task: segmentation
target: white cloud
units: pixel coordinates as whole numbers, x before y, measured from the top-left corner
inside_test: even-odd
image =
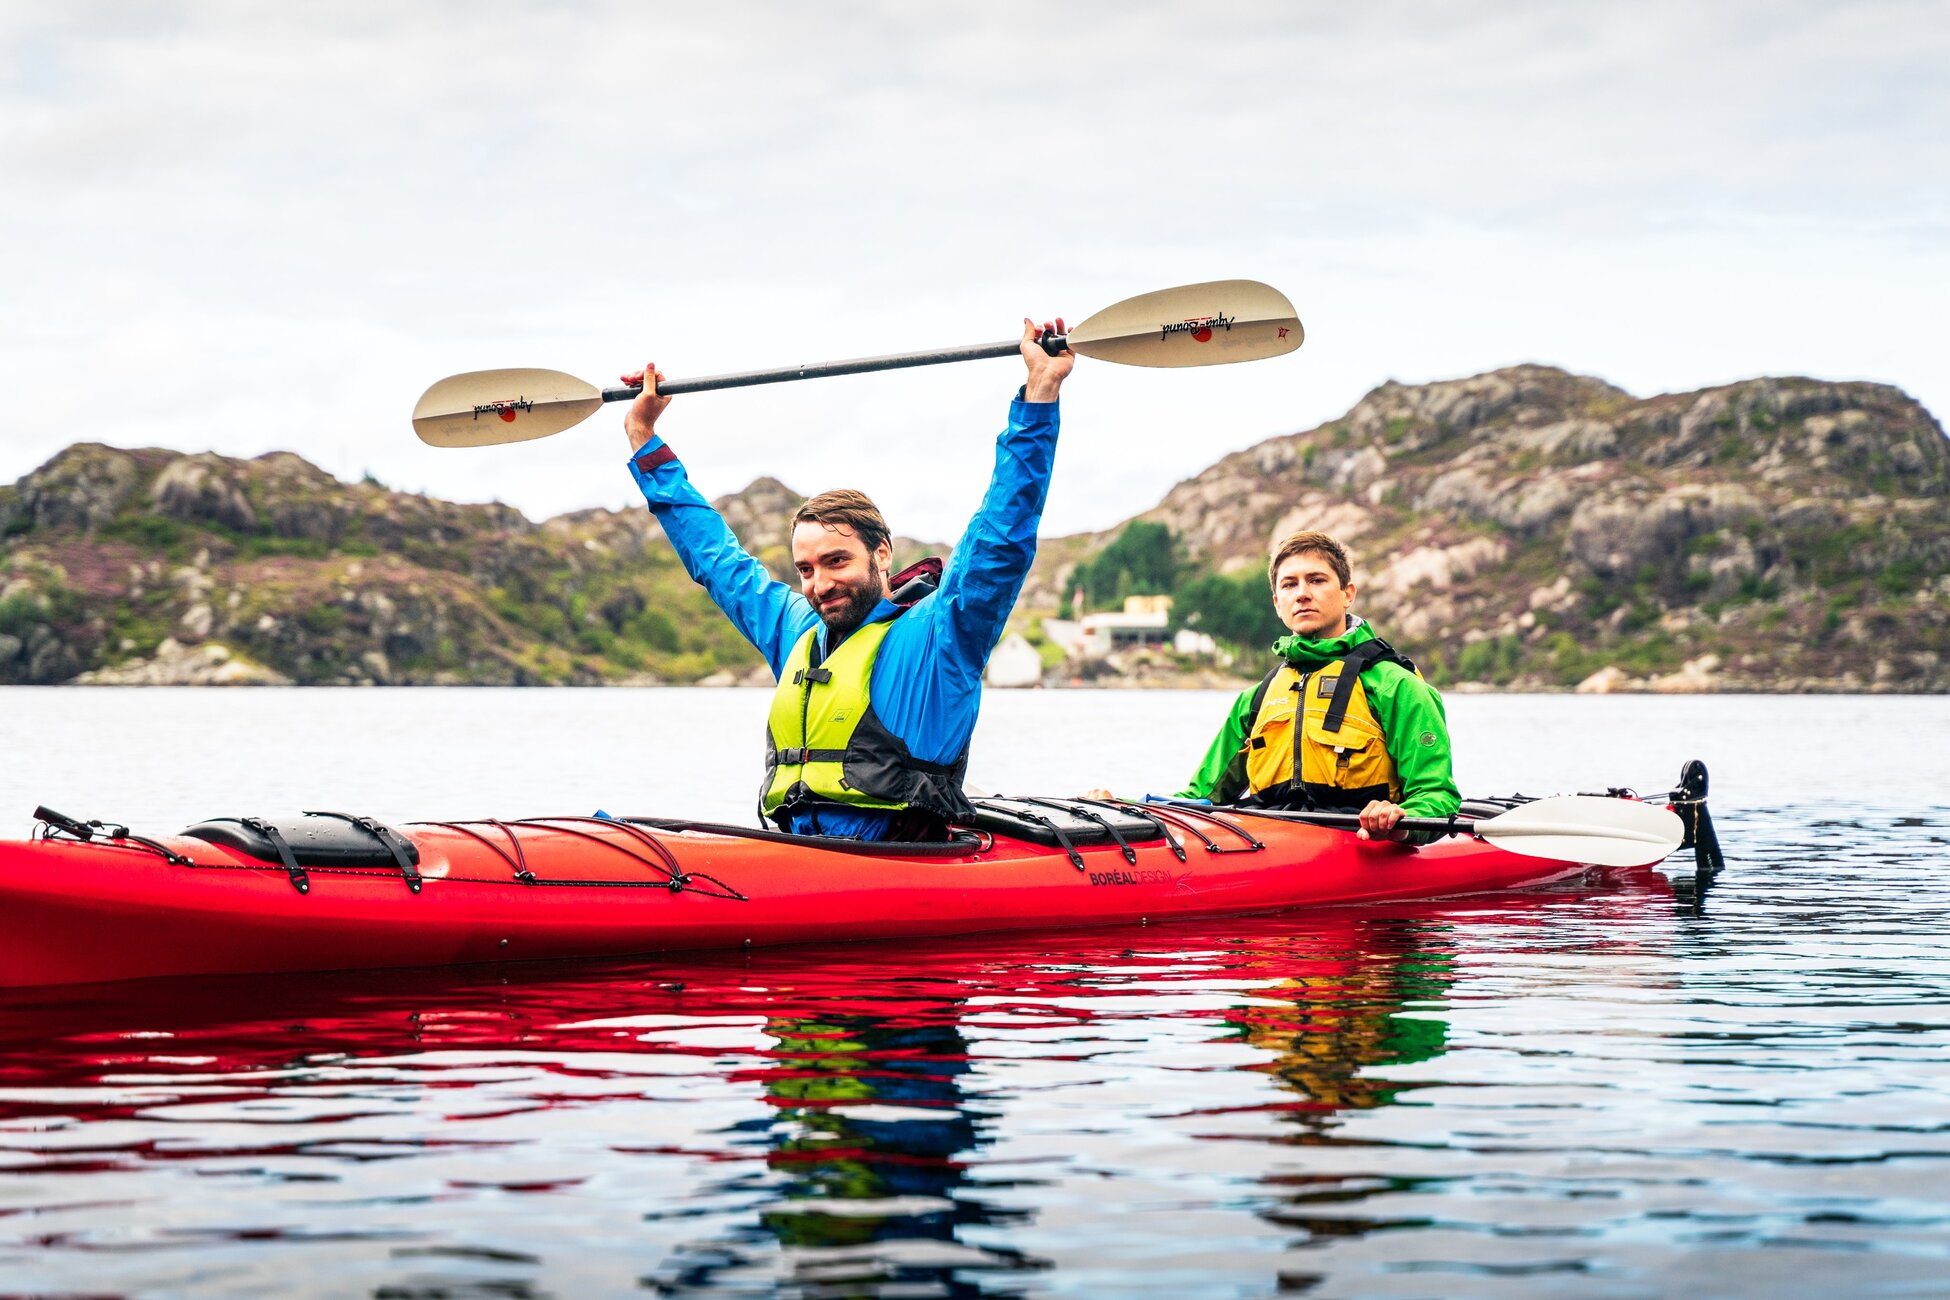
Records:
[[[1079,316],[1130,293],[1192,280],[1248,274],[1281,286],[1298,304],[1311,339],[1294,359],[1223,370],[1156,374],[1099,367],[1074,379],[1049,529],[1104,527],[1226,450],[1337,414],[1381,378],[1432,379],[1526,359],[1565,364],[1645,393],[1784,371],[1883,380],[1950,408],[1934,313],[1950,284],[1950,29],[1932,4],[1360,5],[987,4],[982,7],[586,4],[187,4],[15,6],[0,14],[0,282],[8,285],[0,354],[12,406],[0,481],[80,438],[249,453],[289,446],[338,471],[464,498],[511,500],[534,514],[631,500],[614,411],[547,442],[464,454],[420,447],[405,422],[417,392],[442,373],[500,365],[551,365],[602,381],[653,353],[673,376],[1008,337],[1022,311]],[[708,491],[772,472],[807,491],[847,480],[876,491],[902,528],[952,535],[977,496],[1012,377],[1008,362],[691,397],[673,410],[669,432]]]

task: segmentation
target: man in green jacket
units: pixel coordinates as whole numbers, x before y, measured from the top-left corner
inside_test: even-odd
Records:
[[[1268,568],[1277,614],[1292,633],[1273,646],[1279,661],[1263,681],[1239,695],[1191,783],[1178,797],[1258,807],[1355,811],[1368,835],[1406,838],[1396,827],[1403,817],[1447,817],[1460,807],[1441,696],[1351,608],[1356,591],[1345,550],[1324,533],[1302,531],[1283,539]]]

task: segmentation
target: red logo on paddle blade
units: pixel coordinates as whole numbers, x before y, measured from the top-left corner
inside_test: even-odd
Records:
[[[473,418],[477,420],[483,415],[496,414],[504,422],[514,422],[519,411],[532,410],[534,404],[524,397],[519,397],[512,401],[496,402],[476,405],[473,409]]]
[[[1229,332],[1236,319],[1222,313],[1212,316],[1195,318],[1161,325],[1160,340],[1169,338],[1175,334],[1183,334],[1200,343],[1208,343],[1213,337],[1215,330],[1223,329]]]

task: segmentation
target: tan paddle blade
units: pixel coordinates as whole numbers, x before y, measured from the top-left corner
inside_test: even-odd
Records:
[[[1069,331],[1069,345],[1077,354],[1122,364],[1152,367],[1191,367],[1262,359],[1289,353],[1300,347],[1305,334],[1289,299],[1268,285],[1249,280],[1225,280],[1182,286],[1132,297],[1098,312]]]
[[[1472,825],[1473,834],[1493,845],[1517,854],[1592,865],[1618,867],[1649,866],[1662,860],[1684,841],[1684,827],[1679,817],[1665,806],[1630,799],[1599,796],[1569,795],[1536,800]]]
[[[452,376],[433,384],[419,399],[412,417],[413,427],[423,442],[440,447],[473,447],[503,444],[545,437],[578,424],[605,404],[601,391],[579,378],[552,370],[520,368],[471,372]]]

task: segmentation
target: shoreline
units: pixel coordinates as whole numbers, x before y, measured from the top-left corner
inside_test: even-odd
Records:
[[[4,690],[96,692],[196,689],[253,691],[434,690],[564,691],[569,690],[773,690],[774,682],[743,679],[728,681],[665,682],[645,680],[597,683],[511,683],[491,682],[378,683],[370,681],[299,684],[287,681],[82,681],[7,685]],[[1736,682],[1666,686],[1638,683],[1597,691],[1532,682],[1503,685],[1469,681],[1436,685],[1444,696],[1781,696],[1858,696],[1936,698],[1950,696],[1950,690],[1922,690],[1887,684],[1814,680],[1782,683]],[[1118,678],[1076,679],[1023,686],[985,686],[984,690],[997,692],[1062,691],[1240,691],[1256,684],[1257,679],[1189,675],[1179,678]]]

